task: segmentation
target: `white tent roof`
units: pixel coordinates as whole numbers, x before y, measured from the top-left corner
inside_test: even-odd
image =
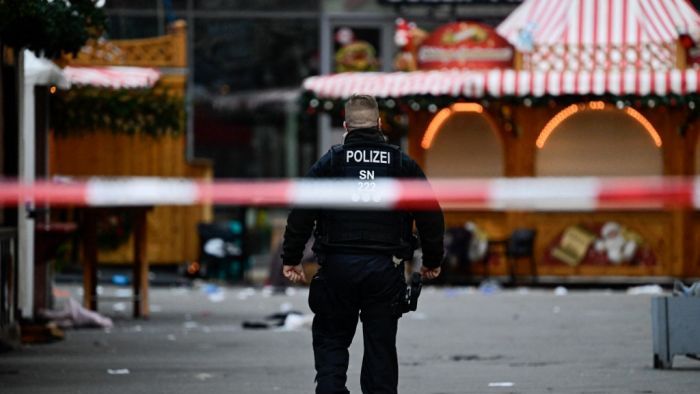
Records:
[[[522,31],[530,31],[534,44],[603,45],[612,45],[650,43],[670,43],[675,41],[681,33],[687,33],[694,37],[700,34],[700,17],[695,9],[685,0],[526,0],[496,28],[499,33],[516,46],[520,44]]]
[[[24,59],[25,83],[29,85],[57,85],[59,88],[66,89],[70,87],[70,83],[59,67],[49,60],[44,58],[38,58],[32,51],[24,49]]]

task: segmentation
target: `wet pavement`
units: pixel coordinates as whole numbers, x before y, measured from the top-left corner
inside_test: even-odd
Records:
[[[653,370],[649,295],[631,295],[618,291],[562,291],[518,289],[484,294],[473,288],[425,288],[418,311],[402,318],[399,329],[400,392],[408,394],[489,393],[697,393],[700,381],[700,362],[680,357],[675,358],[673,371]],[[100,312],[114,318],[114,328],[69,330],[64,341],[46,345],[28,346],[19,351],[0,354],[0,393],[312,393],[314,377],[310,330],[305,326],[290,330],[243,330],[242,321],[263,319],[268,314],[291,309],[308,313],[305,288],[278,295],[260,289],[201,286],[194,288],[152,288],[151,297],[152,317],[148,320],[131,320],[129,303],[118,299],[100,303]],[[360,326],[352,349],[348,388],[358,393],[362,351]],[[105,287],[102,294],[120,298],[129,295],[125,288]],[[59,293],[79,297],[79,288],[61,284]]]

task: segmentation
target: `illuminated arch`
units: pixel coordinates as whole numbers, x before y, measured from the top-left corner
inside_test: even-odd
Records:
[[[558,126],[568,118],[579,112],[586,111],[597,111],[609,109],[615,109],[617,108],[601,101],[592,101],[586,104],[573,104],[560,111],[547,123],[540,133],[536,141],[536,145],[539,149],[543,148],[547,140]],[[638,122],[645,130],[652,139],[654,143],[657,147],[662,147],[662,142],[661,137],[657,131],[653,126],[641,113],[630,107],[625,107],[623,111],[629,116]]]
[[[421,147],[426,150],[430,148],[439,131],[447,120],[455,113],[475,113],[480,114],[484,112],[483,106],[477,103],[456,103],[439,111],[433,118],[427,128],[421,142]],[[486,119],[490,122],[490,119]]]

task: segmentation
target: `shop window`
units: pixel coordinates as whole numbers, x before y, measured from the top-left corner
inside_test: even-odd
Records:
[[[159,29],[160,23],[157,16],[126,16],[110,15],[107,20],[107,33],[109,39],[133,39],[153,37],[159,35]]]
[[[285,86],[298,88],[305,77],[317,74],[318,26],[314,19],[306,21],[279,19],[220,19],[196,18],[194,30],[194,43],[195,83],[211,91],[223,94],[244,90],[273,88]]]
[[[586,106],[579,106],[577,110],[574,105],[555,116],[545,129],[538,140],[538,148],[536,162],[536,175],[541,176],[639,176],[662,175],[663,171],[662,152],[660,148],[661,142],[658,134],[651,124],[633,109],[619,110],[597,102],[592,102]]]
[[[498,177],[503,176],[503,156],[501,144],[497,135],[483,115],[478,113],[454,113],[446,119],[432,139],[431,143],[425,154],[425,172],[430,177]]]

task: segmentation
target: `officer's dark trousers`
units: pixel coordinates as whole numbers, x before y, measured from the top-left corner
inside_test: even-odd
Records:
[[[349,355],[348,349],[355,333],[359,314],[363,325],[364,353],[361,372],[361,391],[366,394],[387,393],[397,393],[398,375],[398,365],[396,347],[397,322],[400,315],[393,306],[405,287],[402,265],[395,267],[390,256],[364,255],[335,255],[321,256],[321,268],[310,284],[309,304],[315,315],[312,327],[317,386],[316,393],[349,393],[346,384]]]

